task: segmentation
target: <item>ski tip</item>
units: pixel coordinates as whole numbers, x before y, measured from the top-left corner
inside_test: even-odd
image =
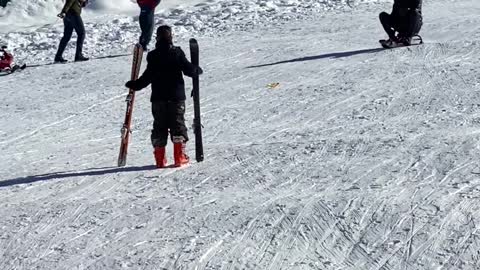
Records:
[[[198,44],[197,40],[195,38],[191,38],[189,41],[189,42],[191,45],[194,44]]]
[[[201,155],[197,155],[196,157],[196,161],[199,162],[200,162],[204,161],[204,157],[202,153]]]

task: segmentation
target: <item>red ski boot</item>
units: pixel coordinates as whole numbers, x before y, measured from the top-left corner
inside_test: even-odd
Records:
[[[174,143],[174,166],[177,167],[181,167],[181,166],[189,163],[189,157],[186,155],[185,150],[186,144],[184,143]]]
[[[167,160],[165,154],[165,147],[155,147],[154,150],[154,154],[157,168],[165,168],[167,165]]]

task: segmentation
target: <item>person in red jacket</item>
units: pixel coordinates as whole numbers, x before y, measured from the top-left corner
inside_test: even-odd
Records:
[[[2,46],[0,49],[0,53],[2,53],[0,56],[0,71],[5,70],[9,70],[12,68],[13,60],[14,59],[12,54],[7,52],[6,50],[6,46]]]
[[[141,34],[139,42],[142,46],[145,52],[147,49],[147,47],[151,39],[153,33],[154,25],[154,12],[156,7],[160,2],[162,0],[136,0],[140,8],[139,22],[141,30]]]
[[[13,54],[7,51],[7,46],[1,46],[0,49],[0,72],[4,72],[11,73],[15,72],[17,70],[22,70],[26,68],[26,63],[21,66],[16,64],[14,64],[14,58]]]

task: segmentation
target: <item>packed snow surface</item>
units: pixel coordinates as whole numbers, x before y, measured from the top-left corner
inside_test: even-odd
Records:
[[[87,53],[95,58],[85,63],[49,65],[61,33],[57,24],[35,30],[8,31],[0,37],[13,48],[18,60],[40,65],[0,78],[2,96],[0,127],[0,269],[333,269],[363,270],[446,269],[480,270],[480,75],[480,4],[479,0],[427,1],[424,7],[423,45],[387,50],[379,48],[378,39],[386,37],[378,22],[378,12],[391,9],[391,3],[340,2],[332,7],[325,1],[215,1],[157,15],[157,21],[165,20],[174,25],[177,43],[188,53],[188,37],[198,38],[204,74],[201,78],[201,100],[204,131],[205,161],[177,169],[155,169],[149,137],[152,121],[148,89],[137,93],[127,167],[115,167],[120,141],[120,130],[125,110],[125,82],[130,78],[131,48],[138,35],[138,22],[128,15],[92,19],[87,24]],[[191,126],[193,117],[192,100],[187,99],[187,126]],[[192,131],[187,153],[194,157],[194,138]],[[168,159],[172,163],[172,150],[169,144]],[[66,56],[71,58],[73,44]]]

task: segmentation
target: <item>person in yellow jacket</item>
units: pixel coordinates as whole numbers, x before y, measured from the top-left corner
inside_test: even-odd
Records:
[[[67,45],[70,40],[74,29],[77,34],[77,41],[76,46],[75,61],[85,61],[90,60],[84,56],[82,52],[85,35],[85,30],[83,21],[81,17],[82,8],[86,6],[89,0],[66,0],[65,4],[60,14],[56,15],[63,19],[64,25],[64,33],[59,45],[54,61],[56,63],[64,63],[68,61],[63,58],[63,53]]]

